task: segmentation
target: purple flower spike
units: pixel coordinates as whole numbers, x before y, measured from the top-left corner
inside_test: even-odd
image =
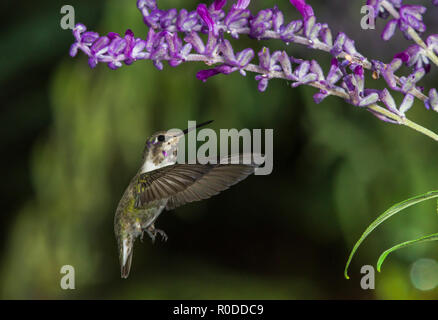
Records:
[[[428,46],[423,48],[423,43],[412,45],[403,52],[396,54],[391,62],[386,64],[378,60],[369,60],[356,49],[354,40],[341,31],[334,39],[330,26],[318,22],[311,7],[306,0],[288,0],[299,12],[304,19],[285,22],[285,17],[277,6],[252,12],[248,8],[251,0],[235,0],[230,9],[225,12],[226,0],[213,0],[209,6],[203,3],[199,4],[194,11],[171,9],[158,9],[156,0],[138,0],[137,5],[149,30],[146,39],[136,38],[129,28],[123,36],[113,32],[101,37],[97,32],[87,31],[85,25],[77,24],[73,31],[75,41],[70,49],[70,55],[74,57],[79,49],[88,56],[89,65],[93,68],[99,63],[105,63],[113,70],[140,60],[150,60],[157,69],[162,70],[165,62],[174,67],[184,62],[203,62],[213,67],[197,72],[196,77],[202,81],[219,74],[229,74],[237,71],[245,77],[247,71],[258,74],[255,78],[258,83],[258,90],[264,92],[272,78],[287,79],[292,87],[306,84],[320,89],[313,97],[317,104],[330,95],[340,96],[353,105],[361,107],[369,107],[373,104],[385,105],[390,112],[402,118],[412,106],[415,98],[423,100],[427,108],[438,111],[438,94],[436,89],[430,89],[429,96],[422,95],[424,88],[416,85],[427,73],[431,66],[428,55],[433,59],[431,52],[438,53],[438,34],[431,34],[424,43]],[[387,24],[382,34],[383,40],[390,40],[398,27],[408,38],[412,31],[422,32],[426,29],[422,19],[426,7],[415,5],[403,5],[402,0],[368,0],[367,4],[374,8],[376,17],[394,16]],[[284,51],[271,51],[265,46],[258,53],[258,64],[251,63],[255,55],[254,49],[247,47],[239,52],[235,51],[229,39],[229,35],[237,40],[242,35],[246,35],[253,39],[281,40],[287,44],[291,42],[330,53],[333,57],[329,72],[325,75],[317,60],[293,58]],[[365,87],[365,74],[370,70],[374,79],[382,77],[386,80],[387,89],[381,91]],[[388,89],[405,93],[403,101],[398,108]],[[409,75],[395,75],[403,63],[413,69]],[[398,123],[378,112],[372,111],[381,120]],[[438,0],[433,0],[433,4],[438,4]]]
[[[290,0],[290,2],[300,13],[303,17],[305,21],[306,20],[312,16],[314,16],[313,8],[309,5],[305,3],[307,2],[304,0]]]

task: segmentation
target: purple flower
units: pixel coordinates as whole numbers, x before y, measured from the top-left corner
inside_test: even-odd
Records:
[[[438,93],[436,89],[435,88],[431,88],[429,92],[429,95],[425,102],[425,105],[427,109],[431,109],[438,112]]]
[[[222,40],[220,46],[219,44],[219,49],[220,51],[223,55],[226,60],[227,64],[237,67],[241,69],[247,66],[254,56],[254,51],[250,48],[245,49],[237,54],[237,57],[234,53],[234,51],[229,41],[227,40]]]
[[[392,96],[386,88],[380,92],[380,99],[385,105],[388,110],[397,115],[402,117],[405,115],[401,113],[400,113]]]
[[[307,2],[304,0],[290,0],[291,4],[298,10],[305,20],[306,20],[312,16],[314,16],[313,8],[309,5],[305,3]]]
[[[303,22],[300,20],[296,20],[298,21],[293,21],[288,24],[287,26],[280,29],[280,36],[282,40],[286,42],[290,42],[294,40],[295,36],[295,34],[301,30],[303,26]]]
[[[422,6],[414,5],[404,5],[399,9],[400,15],[400,28],[402,31],[406,30],[409,26],[419,32],[423,32],[427,29],[422,21],[422,14],[425,14],[426,8]]]
[[[413,65],[415,69],[423,68],[427,71],[431,70],[430,69],[430,65],[429,60],[426,53],[424,49],[418,45],[414,44],[407,48],[404,52],[409,58],[406,62],[407,66],[412,67]]]
[[[261,10],[257,15],[257,16],[250,20],[250,27],[251,29],[250,34],[252,37],[260,39],[260,37],[262,37],[266,30],[270,29],[272,26],[272,21],[273,13],[271,9],[267,9],[265,10]]]
[[[226,4],[227,0],[215,0],[213,4],[214,10],[218,11],[222,9]]]
[[[89,67],[94,68],[97,64],[99,60],[103,60],[104,58],[104,53],[105,55],[108,50],[108,48],[110,41],[109,37],[103,36],[105,37],[101,37],[96,41],[95,41],[91,47],[90,51],[89,60]]]
[[[196,78],[204,82],[209,78],[215,75],[220,74],[228,74],[238,69],[233,67],[225,64],[223,64],[213,68],[199,71],[196,75]]]
[[[236,9],[242,10],[247,8],[250,2],[250,0],[239,0],[236,2],[238,3],[233,5],[233,8]]]
[[[207,26],[210,33],[214,33],[213,34],[216,38],[218,35],[218,30],[216,24],[207,8],[208,7],[204,4],[199,4],[197,8],[197,12],[198,14]]]
[[[394,34],[397,27],[399,23],[399,20],[397,19],[391,19],[386,25],[382,33],[382,39],[386,41],[388,41]]]
[[[331,67],[326,78],[327,83],[332,86],[336,84],[342,77],[343,73],[339,67],[339,64],[337,59],[335,58],[333,58],[331,62]]]
[[[76,42],[72,44],[70,48],[70,52],[69,52],[72,57],[76,56],[78,49],[81,49],[85,54],[90,55],[90,50],[89,48],[92,44],[99,36],[97,33],[93,32],[84,32],[86,31],[86,27],[82,24],[77,24],[73,30],[73,34],[76,40]]]
[[[239,34],[239,31],[247,27],[249,23],[250,11],[242,7],[244,6],[233,5],[232,7],[224,19],[223,22],[227,29],[231,33],[231,37],[238,38]]]
[[[429,49],[433,51],[438,55],[438,34],[435,34],[431,35],[427,38],[426,43]]]

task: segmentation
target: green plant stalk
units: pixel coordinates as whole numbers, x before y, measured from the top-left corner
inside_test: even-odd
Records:
[[[388,249],[381,254],[378,260],[377,265],[377,269],[379,273],[381,271],[381,267],[386,257],[392,252],[401,248],[409,246],[415,244],[431,241],[437,241],[438,239],[438,233],[434,233],[420,238],[404,242],[394,246],[389,249]]]
[[[348,268],[350,264],[355,253],[360,245],[374,229],[378,227],[383,222],[397,213],[411,206],[424,201],[434,198],[438,197],[438,190],[434,190],[408,199],[398,203],[394,205],[387,210],[370,224],[355,244],[350,254],[345,267],[344,272],[345,279],[349,279],[348,272]]]

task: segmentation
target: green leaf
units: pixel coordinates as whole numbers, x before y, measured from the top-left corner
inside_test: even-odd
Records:
[[[394,205],[387,210],[375,220],[371,223],[361,236],[354,246],[350,254],[345,267],[344,274],[345,278],[349,280],[348,272],[348,268],[355,253],[360,245],[371,232],[378,226],[386,220],[397,213],[411,206],[424,201],[434,198],[438,197],[438,191],[431,191],[411,198],[398,203]]]
[[[381,269],[381,266],[383,263],[388,254],[394,251],[404,247],[409,246],[413,244],[425,242],[430,241],[434,241],[438,240],[438,233],[434,233],[426,236],[421,237],[417,239],[404,242],[392,247],[389,249],[383,252],[380,256],[377,263],[377,269],[379,273]]]

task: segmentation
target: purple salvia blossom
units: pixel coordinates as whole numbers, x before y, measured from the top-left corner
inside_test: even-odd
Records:
[[[436,89],[435,88],[431,88],[433,89],[430,89],[428,98],[425,103],[427,109],[431,109],[438,112],[438,93]]]
[[[202,61],[208,64],[216,64],[212,68],[199,71],[195,76],[203,82],[213,76],[221,74],[226,75],[238,70],[243,76],[248,71],[257,72],[258,90],[265,91],[271,78],[280,78],[290,80],[292,88],[304,84],[316,87],[320,90],[314,96],[314,100],[318,103],[331,94],[339,95],[353,105],[364,107],[381,102],[396,116],[403,117],[405,112],[412,106],[414,97],[421,97],[428,108],[438,111],[438,97],[435,89],[429,89],[429,97],[421,96],[422,88],[416,85],[431,67],[425,49],[417,45],[412,46],[400,53],[388,64],[375,60],[370,62],[356,50],[354,41],[341,31],[334,38],[328,25],[317,21],[312,8],[303,0],[289,0],[304,18],[300,20],[285,22],[284,15],[277,7],[262,10],[254,14],[247,10],[250,0],[239,0],[232,4],[228,12],[223,11],[227,0],[215,0],[208,8],[206,4],[199,4],[195,11],[179,10],[174,9],[162,10],[157,7],[155,0],[138,0],[137,5],[149,30],[146,39],[136,38],[130,29],[122,37],[115,33],[110,33],[106,36],[100,36],[94,32],[87,32],[84,25],[78,24],[73,31],[76,42],[71,47],[70,54],[74,57],[79,49],[88,56],[90,66],[94,67],[100,62],[107,63],[110,68],[115,69],[120,68],[124,62],[127,66],[138,60],[151,60],[156,68],[163,69],[165,60],[173,67],[188,61]],[[329,52],[334,56],[330,69],[326,76],[316,60],[307,61],[290,56],[284,51],[276,51],[271,54],[268,48],[264,47],[258,54],[258,64],[251,63],[256,54],[250,47],[236,53],[230,41],[224,38],[229,33],[236,40],[242,33],[256,39],[279,39],[287,43],[294,42]],[[423,19],[424,9],[420,6],[404,6],[401,0],[388,0],[400,13],[400,18],[390,20],[382,35],[387,41],[398,28],[405,32],[410,28],[421,32],[424,28]],[[398,109],[388,90],[379,91],[365,87],[365,79],[364,68],[371,69],[377,78],[381,74],[390,88],[404,94],[403,102]],[[430,35],[426,42],[429,50],[438,52],[438,35]],[[414,69],[410,75],[398,77],[395,74],[404,62]],[[376,8],[379,16],[384,16],[388,12],[380,5],[384,0],[369,0],[369,4]],[[373,111],[376,116],[385,121],[395,122],[391,119]],[[205,43],[201,38],[200,33],[208,35]]]
[[[233,6],[234,10],[235,9],[243,10],[247,8],[250,2],[250,0],[238,0],[236,5],[235,3]]]
[[[403,114],[403,115],[412,107],[414,100],[414,96],[410,94],[406,94],[404,98],[402,103],[399,108],[399,112]]]
[[[422,6],[414,5],[403,5],[399,11],[400,15],[399,24],[401,30],[406,32],[408,27],[411,27],[418,32],[422,33],[427,29],[422,21],[423,17],[421,16],[426,12],[426,8]]]
[[[76,40],[77,41],[71,45],[70,50],[70,56],[74,57],[77,53],[79,48],[80,49],[86,54],[89,55],[90,51],[90,49],[89,48],[98,37],[98,34],[94,32],[86,32],[86,27],[82,24],[77,24],[73,30],[73,34]]]
[[[305,20],[306,20],[312,16],[314,16],[313,8],[309,5],[307,4],[305,0],[290,0],[291,4],[298,10]]]
[[[250,20],[250,30],[251,28],[250,36],[259,39],[263,36],[266,30],[271,29],[272,25],[272,21],[273,13],[271,9],[266,9],[268,10],[261,10],[257,15],[257,16]]]
[[[382,33],[382,38],[383,40],[388,41],[394,34],[398,25],[398,19],[391,19],[386,25]]]
[[[380,92],[380,99],[384,104],[388,110],[395,114],[396,114],[401,117],[404,117],[404,114],[403,114],[398,110],[395,102],[392,96],[386,88]]]
[[[214,10],[218,11],[222,9],[226,4],[227,0],[215,0],[213,4]]]
[[[408,67],[413,67],[416,69],[420,68],[424,68],[427,72],[430,70],[430,63],[426,53],[424,49],[418,45],[414,44],[407,48],[407,49],[402,53],[406,55],[404,61]]]
[[[197,13],[207,26],[210,33],[212,33],[216,38],[218,35],[218,30],[216,24],[216,23],[213,19],[205,4],[199,4],[197,8]]]
[[[220,74],[229,74],[235,71],[238,68],[234,68],[228,65],[223,64],[211,69],[203,70],[199,71],[196,75],[196,77],[200,80],[204,82],[209,78],[215,75]]]

